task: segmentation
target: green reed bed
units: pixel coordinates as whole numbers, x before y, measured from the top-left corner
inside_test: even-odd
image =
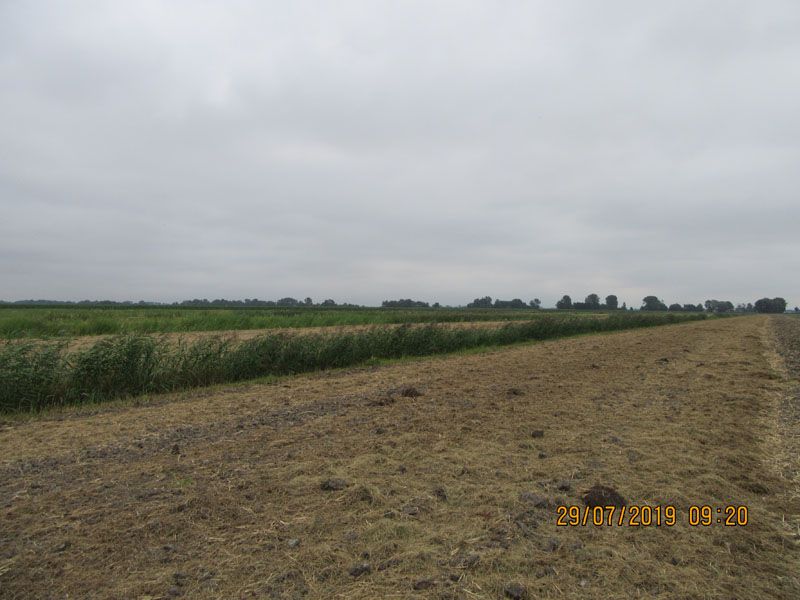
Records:
[[[431,355],[473,348],[555,338],[579,334],[629,329],[705,319],[707,315],[643,314],[590,318],[549,317],[488,329],[458,329],[436,326],[387,328],[377,327],[360,332],[299,335],[270,334],[244,341],[212,337],[190,342],[169,340],[162,337],[141,335],[125,335],[104,339],[87,348],[70,351],[65,341],[11,342],[0,345],[0,411],[11,412],[38,410],[49,406],[100,401],[137,394],[167,392],[199,386],[245,380],[270,375],[282,375],[356,365],[369,360]]]
[[[90,335],[110,335],[193,332],[198,331],[229,331],[233,330],[414,323],[529,320],[550,314],[546,310],[523,309],[467,309],[451,308],[425,309],[300,307],[296,308],[163,308],[159,307],[137,308],[63,307],[50,308],[32,307],[20,308],[0,306],[0,339],[49,338],[63,338]],[[594,317],[596,313],[569,313],[573,318]]]

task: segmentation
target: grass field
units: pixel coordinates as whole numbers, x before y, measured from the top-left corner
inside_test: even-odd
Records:
[[[304,335],[266,334],[242,340],[207,335],[187,342],[165,336],[129,335],[106,338],[76,349],[66,341],[10,341],[0,346],[0,411],[38,410],[49,406],[100,401],[137,394],[165,392],[206,385],[238,381],[271,375],[281,375],[350,366],[370,360],[438,354],[485,346],[502,345],[589,333],[647,327],[707,318],[705,314],[621,314],[579,318],[551,314],[523,322],[511,322],[495,328],[451,327],[442,325],[385,327]]]
[[[345,308],[247,308],[225,309],[165,308],[74,308],[0,307],[0,338],[11,339],[31,337],[46,338],[114,334],[140,334],[205,331],[218,331],[384,324],[530,320],[545,315],[551,315],[551,311],[527,309],[423,309]],[[596,317],[598,313],[565,311],[572,317]],[[564,311],[558,311],[564,317]]]
[[[757,316],[581,336],[465,354],[419,359],[191,391],[130,403],[80,407],[0,424],[0,598],[446,598],[459,600],[517,598],[797,599],[800,595],[800,468],[796,434],[800,416],[800,323],[795,319]],[[557,526],[558,506],[585,506],[585,493],[597,484],[613,487],[630,506],[675,506],[678,518],[673,526]],[[690,525],[689,506],[748,506],[747,526]]]

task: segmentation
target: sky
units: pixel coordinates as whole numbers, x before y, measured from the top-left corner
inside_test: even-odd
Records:
[[[540,299],[548,307],[563,295],[614,294],[634,307],[651,293],[668,302],[695,303],[711,298],[743,303],[777,295],[800,305],[800,4],[796,0],[622,1],[423,0],[207,2],[196,0],[109,2],[2,0],[0,4],[0,299],[93,299],[171,301],[194,298],[310,298],[369,304],[406,297],[459,306],[477,297]]]

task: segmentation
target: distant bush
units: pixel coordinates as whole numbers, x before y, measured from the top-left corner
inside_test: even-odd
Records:
[[[409,299],[400,299],[398,300],[384,300],[382,303],[382,307],[397,308],[425,308],[429,307],[429,302],[420,301]]]
[[[497,299],[494,301],[493,308],[511,308],[513,309],[528,308],[528,305],[520,299],[517,298],[512,300],[503,300]]]
[[[557,301],[556,306],[557,309],[572,309],[572,301],[570,295],[564,295],[561,300]]]
[[[276,304],[279,306],[296,306],[300,305],[300,301],[294,298],[290,297],[286,297],[278,300]]]
[[[787,304],[785,299],[778,297],[773,299],[765,298],[757,300],[754,305],[756,311],[760,313],[781,313],[785,312]]]
[[[36,410],[49,406],[110,399],[135,394],[165,392],[199,386],[244,380],[270,375],[281,375],[354,365],[368,360],[429,355],[477,347],[547,339],[579,334],[646,327],[705,318],[706,314],[684,315],[667,314],[657,315],[620,313],[604,318],[585,318],[543,317],[532,321],[512,322],[498,328],[451,328],[432,325],[379,328],[349,333],[332,333],[301,335],[271,334],[241,342],[215,337],[203,338],[193,343],[175,343],[163,337],[136,335],[119,336],[103,340],[86,349],[67,351],[65,342],[9,342],[0,346],[0,412]]]
[[[643,304],[640,310],[645,311],[667,311],[668,308],[664,302],[655,296],[648,296],[643,299]]]
[[[487,296],[482,298],[477,298],[472,302],[467,304],[467,308],[493,308],[492,299],[490,296]]]
[[[708,312],[723,313],[730,312],[734,311],[734,306],[732,302],[728,301],[720,301],[715,299],[713,300],[707,300],[705,303],[705,308]]]

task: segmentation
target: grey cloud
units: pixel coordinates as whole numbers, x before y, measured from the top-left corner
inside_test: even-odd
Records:
[[[306,296],[372,303],[400,295],[460,304],[479,295],[543,299],[549,305],[562,294],[615,293],[632,305],[651,292],[671,301],[695,302],[712,296],[747,302],[767,293],[800,303],[800,288],[792,275],[800,266],[796,237],[800,118],[800,8],[793,2],[508,2],[484,2],[199,3],[187,2],[100,3],[8,2],[0,8],[0,298],[149,298]]]

